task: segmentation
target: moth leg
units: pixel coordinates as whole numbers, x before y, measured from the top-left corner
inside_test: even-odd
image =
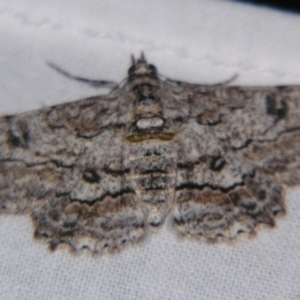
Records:
[[[104,88],[102,87],[115,88],[117,85],[117,83],[112,81],[99,80],[95,80],[81,77],[75,76],[64,70],[51,62],[47,62],[47,65],[62,75],[70,79],[86,83],[90,86]]]

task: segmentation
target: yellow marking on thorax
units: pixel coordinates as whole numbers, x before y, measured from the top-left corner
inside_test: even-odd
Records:
[[[142,142],[143,141],[152,139],[156,139],[165,141],[169,141],[173,139],[175,136],[175,134],[173,133],[163,133],[159,132],[161,133],[153,133],[137,134],[131,135],[126,137],[126,140],[132,143]]]

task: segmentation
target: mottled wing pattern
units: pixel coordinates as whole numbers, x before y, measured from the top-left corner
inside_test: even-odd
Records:
[[[222,239],[231,240],[241,233],[254,234],[258,224],[274,226],[276,216],[285,213],[284,196],[284,186],[300,184],[300,86],[266,87],[245,87],[223,84],[212,86],[192,84],[170,80],[162,80],[155,67],[147,62],[143,54],[136,62],[133,56],[127,79],[106,96],[94,97],[18,115],[0,118],[0,213],[30,213],[35,227],[35,237],[47,239],[51,249],[56,249],[59,244],[66,244],[75,251],[86,247],[94,253],[112,252],[142,239],[149,229],[159,228],[170,214],[180,235],[212,242]],[[90,81],[70,74],[55,66],[56,70],[70,78],[95,84],[113,84],[106,81]]]
[[[165,86],[165,93],[171,95],[164,106],[172,118],[177,129],[177,142],[179,146],[175,206],[173,211],[176,227],[182,235],[214,242],[220,239],[231,239],[242,233],[255,234],[255,227],[259,224],[265,224],[274,227],[276,214],[285,213],[284,196],[284,184],[291,185],[298,184],[300,180],[300,86],[264,87],[246,87],[221,85],[215,86],[196,85],[178,82],[167,82]]]
[[[60,244],[68,244],[72,250],[88,247],[92,252],[101,252],[105,249],[112,251],[142,238],[144,234],[144,216],[137,204],[137,200],[128,180],[127,151],[124,147],[124,122],[129,116],[120,107],[121,100],[117,96],[109,95],[105,97],[95,97],[13,116],[1,117],[0,123],[0,212],[20,214],[25,213],[31,213],[35,229],[34,234],[36,238],[46,238],[53,250]]]

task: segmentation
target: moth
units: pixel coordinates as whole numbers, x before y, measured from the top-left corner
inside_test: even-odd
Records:
[[[127,78],[119,85],[113,82],[92,80],[74,76],[52,64],[53,68],[64,75],[93,85],[112,87],[111,92],[104,96],[97,96],[16,115],[0,117],[0,214],[30,214],[33,224],[35,238],[45,240],[53,251],[60,245],[68,245],[70,250],[88,249],[93,253],[113,252],[144,239],[148,233],[160,227],[168,219],[180,236],[211,242],[234,240],[241,234],[254,235],[259,225],[274,226],[277,216],[285,214],[284,190],[286,186],[299,185],[300,178],[300,86],[235,86],[226,82],[213,85],[195,84],[169,79],[160,75],[154,65],[148,64],[143,53],[138,60],[133,57]]]

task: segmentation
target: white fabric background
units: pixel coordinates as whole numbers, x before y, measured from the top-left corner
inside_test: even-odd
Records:
[[[238,73],[237,84],[300,84],[300,15],[226,1],[206,0],[159,0],[145,1],[53,0],[49,1],[27,0],[0,0],[0,114],[21,112],[98,94],[99,91],[69,80],[56,73],[45,65],[45,61],[50,60],[73,73],[88,77],[121,81],[126,75],[131,53],[138,55],[143,49],[149,61],[155,63],[161,74],[178,79],[200,83],[212,83],[225,80]],[[94,259],[87,254],[74,257],[62,249],[50,255],[44,244],[32,240],[33,231],[28,216],[0,216],[0,299],[300,299],[300,203],[299,199],[300,189],[287,189],[287,201],[288,215],[277,222],[276,230],[261,230],[255,239],[240,241],[232,245],[222,244],[214,246],[178,239],[167,225],[156,234],[151,235],[142,245],[130,248],[117,255],[109,255]]]

